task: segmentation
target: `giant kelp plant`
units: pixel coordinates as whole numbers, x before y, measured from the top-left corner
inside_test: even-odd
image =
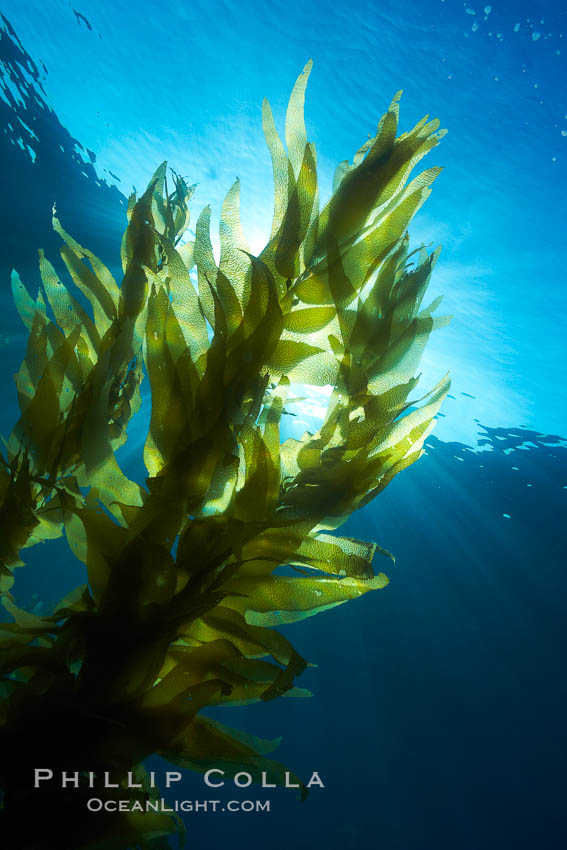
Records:
[[[281,776],[285,768],[268,758],[269,744],[218,724],[200,713],[207,706],[305,695],[293,682],[307,664],[275,626],[308,617],[387,584],[387,577],[371,568],[377,545],[332,533],[354,510],[367,504],[401,471],[417,459],[448,386],[447,377],[419,401],[408,401],[418,381],[414,374],[430,332],[445,320],[431,315],[438,304],[420,306],[438,253],[408,252],[407,227],[440,170],[432,167],[408,182],[413,167],[441,138],[437,122],[424,120],[397,138],[398,95],[380,122],[376,134],[336,171],[331,199],[320,213],[314,147],[307,140],[302,111],[310,64],[295,83],[286,114],[284,149],[266,102],[262,118],[275,174],[275,208],[270,240],[258,257],[249,252],[239,221],[239,182],[230,189],[221,211],[219,265],[211,247],[208,207],[197,219],[194,242],[185,241],[192,189],[174,173],[169,187],[163,163],[140,198],[131,197],[122,249],[123,277],[120,287],[99,259],[76,242],[54,217],[63,261],[80,296],[75,297],[40,253],[43,288],[34,301],[14,273],[14,299],[29,332],[28,351],[16,379],[21,416],[8,440],[0,471],[0,563],[3,603],[14,622],[1,624],[0,782],[4,791],[2,827],[18,831],[21,848],[168,846],[165,836],[181,826],[168,814],[140,811],[88,815],[87,771],[110,772],[119,789],[97,789],[97,795],[141,802],[154,794],[141,763],[154,752],[183,767]],[[64,535],[88,577],[50,616],[36,616],[17,607],[10,592],[22,549]],[[280,442],[281,415],[293,409],[290,385],[333,386],[326,414],[318,432]],[[141,403],[140,382],[147,377],[151,390],[151,420],[144,448],[146,486],[126,477],[115,456]],[[80,773],[80,787],[57,806],[61,787],[33,789],[33,768]],[[126,788],[128,770],[140,780],[141,789]]]

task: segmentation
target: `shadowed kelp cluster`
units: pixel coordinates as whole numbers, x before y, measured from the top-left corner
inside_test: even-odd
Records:
[[[401,471],[416,460],[448,388],[447,377],[421,399],[409,400],[418,380],[414,375],[430,332],[446,320],[432,316],[438,302],[421,307],[437,252],[409,252],[407,227],[440,170],[433,167],[408,182],[412,167],[439,141],[438,122],[423,121],[396,139],[399,95],[379,123],[377,134],[336,170],[331,201],[319,212],[314,146],[307,141],[302,111],[309,64],[293,88],[286,116],[284,149],[266,102],[262,119],[274,170],[275,208],[270,240],[258,258],[249,252],[240,224],[238,180],[227,195],[221,213],[219,263],[212,252],[208,207],[197,218],[194,242],[185,241],[192,187],[162,164],[139,200],[131,196],[122,248],[123,279],[120,286],[96,256],[76,242],[53,218],[62,241],[61,254],[77,293],[61,282],[45,255],[39,253],[43,289],[34,301],[15,273],[12,280],[15,302],[29,333],[27,354],[16,379],[21,416],[8,440],[0,474],[0,564],[4,606],[15,622],[1,625],[3,707],[0,730],[0,779],[5,792],[3,820],[22,834],[22,847],[90,847],[167,846],[166,835],[181,825],[167,814],[142,812],[143,801],[159,792],[151,788],[141,763],[153,752],[192,770],[221,767],[228,777],[244,769],[259,782],[262,771],[283,785],[285,768],[267,757],[274,744],[224,727],[199,713],[207,706],[309,695],[293,683],[307,663],[274,627],[306,618],[388,584],[386,576],[371,567],[378,545],[332,533],[354,510],[367,504]],[[24,548],[64,535],[77,558],[86,566],[88,581],[63,600],[51,616],[35,616],[17,607],[9,591]],[[299,400],[289,396],[292,384],[331,385],[333,391],[319,432],[280,443],[280,418]],[[126,477],[115,456],[140,405],[140,382],[147,377],[151,390],[151,419],[143,454],[148,476],[144,486]],[[97,797],[131,800],[131,812],[88,815],[88,772],[110,772],[119,789],[97,789]],[[33,790],[33,767],[81,773],[81,788],[67,792],[65,810],[60,806],[61,788]],[[144,787],[127,788],[129,770]]]

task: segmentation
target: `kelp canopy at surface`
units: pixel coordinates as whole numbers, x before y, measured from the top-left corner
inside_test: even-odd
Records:
[[[15,622],[1,624],[2,692],[0,779],[5,792],[3,820],[22,834],[22,847],[37,847],[42,828],[59,829],[58,848],[156,846],[181,825],[164,814],[134,812],[85,818],[86,786],[75,792],[59,826],[52,791],[31,788],[34,766],[71,771],[111,771],[122,787],[104,793],[134,800],[153,794],[141,763],[153,752],[195,771],[220,766],[230,775],[244,769],[258,779],[263,769],[278,780],[285,768],[266,757],[273,744],[222,726],[199,713],[207,706],[308,695],[293,682],[307,664],[274,626],[300,620],[386,585],[387,577],[371,567],[378,545],[331,533],[356,509],[369,503],[397,474],[417,459],[449,384],[447,377],[418,401],[409,400],[419,380],[414,375],[430,332],[446,321],[421,305],[438,252],[409,252],[407,228],[441,169],[432,167],[410,180],[410,171],[441,138],[437,121],[423,121],[396,138],[399,94],[381,120],[376,134],[336,170],[331,201],[319,212],[315,149],[306,136],[302,109],[310,62],[295,84],[285,119],[285,148],[265,101],[262,124],[274,166],[275,204],[270,240],[258,257],[250,253],[240,224],[238,180],[221,207],[219,264],[211,247],[209,207],[198,216],[194,241],[185,241],[192,188],[174,172],[168,184],[164,162],[139,200],[131,196],[122,248],[123,281],[119,287],[107,268],[53,220],[62,240],[61,257],[80,296],[76,297],[40,252],[41,289],[35,301],[14,273],[13,297],[29,333],[27,355],[16,377],[21,416],[9,438],[0,470],[0,565],[4,605]],[[51,616],[38,617],[16,607],[9,591],[24,548],[63,535],[87,571],[88,581],[63,600]],[[319,431],[280,442],[281,415],[293,409],[290,384],[333,387]],[[140,384],[146,375],[151,389],[151,420],[144,448],[145,486],[126,477],[115,456],[141,403]],[[124,781],[129,769],[142,779],[143,790],[127,790]]]

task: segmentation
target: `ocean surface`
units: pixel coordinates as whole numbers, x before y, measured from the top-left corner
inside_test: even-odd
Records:
[[[308,137],[316,143],[323,200],[329,196],[334,165],[349,157],[371,133],[395,92],[403,88],[400,113],[403,131],[428,112],[450,131],[426,162],[445,169],[410,229],[413,244],[444,245],[430,288],[455,319],[432,337],[422,366],[425,385],[451,370],[454,383],[423,458],[345,526],[345,533],[376,541],[397,555],[388,589],[287,628],[300,653],[316,664],[297,682],[315,693],[310,700],[287,700],[214,712],[217,719],[268,738],[282,736],[277,756],[303,777],[317,769],[326,784],[301,804],[291,791],[273,793],[270,813],[196,813],[186,816],[189,848],[245,847],[254,850],[563,850],[567,848],[566,714],[567,410],[565,387],[567,320],[567,5],[559,2],[465,3],[449,0],[344,3],[302,2],[108,0],[8,0],[0,5],[0,184],[0,373],[3,379],[0,431],[6,437],[18,417],[13,377],[25,353],[26,334],[11,300],[10,271],[16,268],[32,293],[38,286],[37,248],[56,260],[59,240],[49,224],[54,202],[63,226],[113,268],[118,266],[127,197],[134,186],[140,192],[162,159],[197,185],[191,220],[209,202],[215,230],[224,194],[239,175],[243,225],[253,249],[261,249],[270,229],[273,194],[270,160],[261,129],[261,99],[268,97],[281,128],[290,89],[308,58],[315,60],[305,100]],[[43,610],[83,579],[80,566],[60,542],[28,550],[15,587],[16,601]],[[186,774],[174,797],[209,799],[200,777]],[[303,423],[313,421],[325,400],[314,392],[302,408]],[[139,449],[145,430],[141,421],[130,429],[128,453]],[[223,799],[264,798],[262,791],[225,789]]]

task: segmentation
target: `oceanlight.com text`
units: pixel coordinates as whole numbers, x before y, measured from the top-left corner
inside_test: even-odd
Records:
[[[148,812],[171,813],[178,812],[191,813],[228,812],[232,813],[239,812],[270,812],[270,800],[231,800],[224,802],[217,800],[176,800],[166,802],[163,798],[158,800],[134,801],[126,799],[117,799],[103,800],[99,798],[90,798],[87,802],[87,809],[92,812]]]

